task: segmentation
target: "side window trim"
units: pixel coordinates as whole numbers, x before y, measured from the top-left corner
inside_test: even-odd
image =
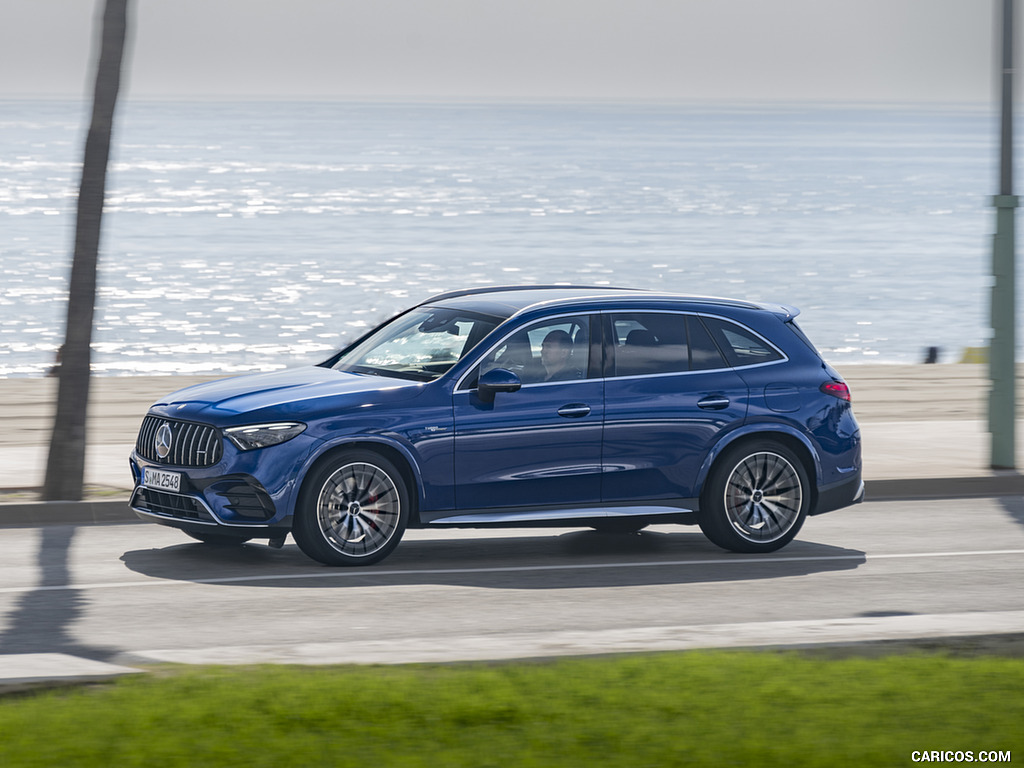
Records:
[[[480,364],[486,357],[516,334],[538,324],[570,317],[587,317],[590,327],[590,359],[586,377],[578,381],[591,381],[596,378],[617,379],[643,378],[687,375],[765,366],[787,362],[789,358],[779,347],[750,327],[732,318],[716,314],[690,310],[653,309],[641,308],[632,309],[624,308],[590,313],[575,311],[544,317],[509,330],[497,341],[482,352],[457,382],[454,391],[467,391],[475,388],[475,380]],[[719,347],[723,362],[722,368],[693,369],[688,359],[687,370],[665,372],[616,375],[614,371],[615,343],[612,317],[621,314],[661,314],[678,315],[684,320],[689,317],[701,322],[714,344]],[[776,359],[761,363],[733,366],[729,364],[728,357],[713,333],[703,321],[706,317],[734,325],[753,336],[780,356]],[[571,383],[571,380],[560,382],[530,382],[523,387],[548,385],[554,383]],[[687,328],[687,347],[691,346]]]
[[[778,364],[789,361],[788,355],[776,345],[755,330],[733,318],[720,315],[692,310],[638,309],[602,310],[603,320],[601,324],[605,338],[605,353],[604,377],[620,379],[674,376],[707,373],[718,371],[744,369]],[[711,340],[719,349],[723,366],[703,369],[694,369],[688,364],[688,370],[656,373],[646,373],[622,375],[616,375],[614,371],[615,342],[614,331],[612,327],[612,315],[631,314],[670,314],[693,318],[701,323]],[[780,356],[770,361],[734,366],[729,363],[728,357],[711,331],[704,322],[703,318],[710,318],[734,325],[759,340],[768,348]],[[687,329],[687,342],[692,356],[692,346]]]

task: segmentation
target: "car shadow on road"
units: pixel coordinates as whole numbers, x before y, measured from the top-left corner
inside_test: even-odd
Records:
[[[197,543],[125,552],[121,559],[129,569],[152,578],[235,586],[335,589],[416,584],[435,584],[505,589],[555,589],[721,582],[791,577],[856,569],[867,560],[863,551],[795,540],[782,551],[764,555],[741,555],[717,549],[699,532],[644,531],[631,535],[608,535],[587,529],[549,535],[405,540],[383,564],[354,568],[329,568],[308,560],[294,544],[277,551],[259,543],[230,547],[214,547]]]

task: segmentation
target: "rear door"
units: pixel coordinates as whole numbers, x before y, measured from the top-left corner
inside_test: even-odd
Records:
[[[695,480],[704,458],[724,432],[741,425],[747,413],[748,391],[744,381],[730,368],[699,318],[692,314],[664,311],[606,313],[603,317],[607,346],[603,451],[602,498],[603,502],[691,498],[696,495]]]

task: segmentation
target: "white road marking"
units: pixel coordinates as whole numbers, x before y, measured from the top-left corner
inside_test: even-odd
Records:
[[[242,576],[231,576],[197,579],[185,577],[178,579],[156,578],[134,581],[82,583],[59,585],[9,587],[0,588],[0,594],[19,594],[49,591],[111,589],[145,587],[244,583],[266,581],[392,577],[442,576],[540,572],[627,569],[722,565],[754,565],[811,562],[863,561],[901,559],[1024,555],[1024,549],[876,554],[826,555],[815,556],[742,557],[682,560],[512,566],[500,566],[477,568],[401,569],[336,569],[280,574],[271,573]]]

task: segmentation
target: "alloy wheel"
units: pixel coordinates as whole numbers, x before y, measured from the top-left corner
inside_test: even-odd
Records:
[[[799,473],[789,460],[774,452],[759,452],[748,455],[735,466],[725,483],[724,504],[728,522],[739,535],[751,542],[771,542],[783,536],[799,521],[803,502],[803,489]]]
[[[373,555],[388,544],[400,528],[402,505],[397,483],[380,467],[366,462],[353,462],[340,467],[328,477],[321,488],[316,504],[317,524],[324,538],[333,549],[346,556],[357,558]]]

